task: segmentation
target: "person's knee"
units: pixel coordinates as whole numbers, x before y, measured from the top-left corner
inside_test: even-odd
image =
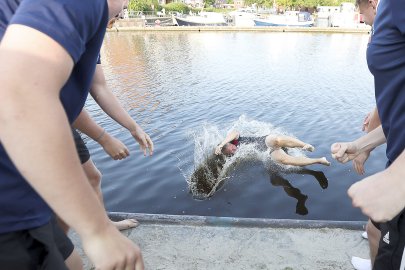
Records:
[[[270,147],[279,147],[281,143],[281,138],[279,136],[269,135],[267,136],[265,141],[267,146]]]
[[[286,155],[280,154],[278,151],[280,150],[275,150],[277,151],[273,151],[271,155],[272,159],[275,161],[285,165],[288,163],[288,157]]]
[[[91,171],[91,174],[88,175],[88,179],[91,185],[91,186],[95,187],[99,187],[101,183],[102,174],[101,173],[98,169]]]

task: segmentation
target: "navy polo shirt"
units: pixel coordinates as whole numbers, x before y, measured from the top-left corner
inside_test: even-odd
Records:
[[[379,114],[382,124],[383,130],[387,140],[387,147],[386,154],[390,164],[402,153],[405,148],[405,5],[403,1],[397,0],[382,0],[379,5],[374,23],[374,31],[367,52],[367,60],[369,68],[374,76],[375,84],[375,94]]]
[[[0,41],[3,36],[7,26],[11,24],[24,25],[35,29],[47,35],[60,44],[70,55],[74,62],[72,73],[60,92],[60,98],[70,123],[74,120],[83,108],[91,83],[108,20],[108,7],[105,0],[80,1],[76,0],[0,0]],[[9,158],[2,145],[0,143],[0,233],[3,233],[38,227],[48,222],[52,213],[50,208],[34,190],[17,170]]]

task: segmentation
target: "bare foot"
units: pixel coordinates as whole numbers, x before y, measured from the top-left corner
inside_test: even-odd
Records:
[[[116,221],[112,221],[112,222],[117,229],[120,230],[124,230],[137,227],[138,225],[139,227],[139,222],[137,220],[133,219],[124,219],[126,220]]]
[[[323,165],[329,166],[332,164],[325,158],[327,157],[324,157],[320,158],[320,159],[319,163]]]
[[[314,146],[313,146],[309,144],[305,144],[302,148],[304,150],[312,152],[315,150]]]

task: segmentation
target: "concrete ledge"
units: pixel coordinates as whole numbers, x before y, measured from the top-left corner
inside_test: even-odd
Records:
[[[187,26],[178,27],[180,26],[154,27],[143,27],[130,26],[126,27],[114,27],[106,31],[113,32],[126,32],[130,31],[135,32],[158,32],[167,31],[176,32],[180,31],[195,32],[210,32],[214,31],[223,32],[232,32],[236,31],[245,32],[292,32],[315,33],[349,33],[368,34],[370,33],[370,29],[335,28],[327,27],[329,28],[311,27],[245,27],[223,26],[215,26],[213,27],[209,26],[199,27]]]
[[[205,226],[235,227],[260,228],[302,228],[306,229],[329,228],[340,228],[350,230],[365,230],[366,221],[334,221],[312,220],[272,219],[246,218],[223,217],[207,216],[170,215],[154,214],[121,213],[123,212],[110,212],[109,215],[111,219],[115,221],[132,218],[139,221],[143,224],[156,224]]]
[[[111,213],[111,218],[115,219],[128,218],[137,218],[141,225],[137,228],[121,232],[140,246],[143,254],[146,269],[157,270],[161,269],[170,270],[211,270],[280,269],[284,270],[299,269],[353,269],[350,262],[351,256],[356,256],[368,258],[368,244],[366,240],[362,239],[361,234],[365,222],[310,221],[296,220],[277,220],[212,217],[160,215],[122,213]],[[71,231],[70,236],[83,259],[85,269],[92,269],[91,264],[83,252],[78,235]]]

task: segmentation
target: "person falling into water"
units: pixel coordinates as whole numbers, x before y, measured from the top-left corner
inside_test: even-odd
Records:
[[[317,158],[310,158],[303,156],[292,156],[288,154],[288,148],[299,148],[311,152],[315,150],[313,146],[290,136],[282,135],[270,135],[259,137],[242,137],[238,131],[231,131],[219,145],[215,149],[215,154],[218,155],[223,154],[227,156],[231,156],[235,154],[241,144],[254,144],[258,150],[263,151],[270,149],[270,157],[276,162],[284,165],[303,166],[315,164],[320,164],[329,166],[330,162],[325,157]]]

